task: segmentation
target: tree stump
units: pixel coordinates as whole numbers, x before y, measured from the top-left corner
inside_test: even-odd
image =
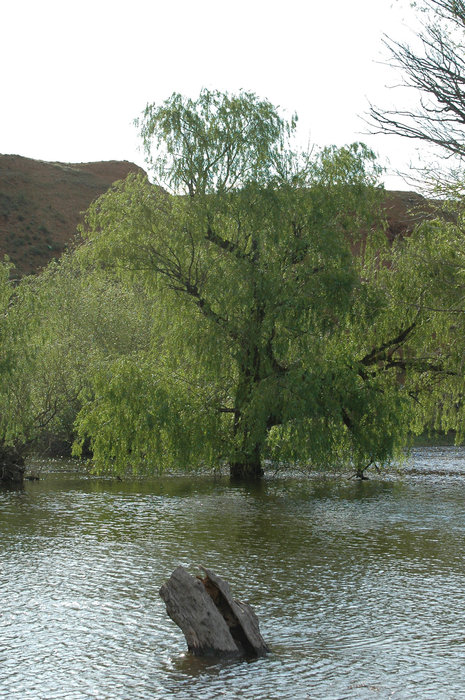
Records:
[[[20,452],[13,447],[7,446],[0,442],[0,484],[9,484],[13,485],[22,484],[25,470],[24,460]]]
[[[220,657],[261,656],[267,653],[269,649],[260,634],[258,620],[251,606],[232,598],[228,583],[212,572],[201,567],[205,574],[205,578],[192,576],[180,565],[173,573],[170,578],[161,588],[159,592],[166,605],[168,615],[181,629],[185,636],[189,651],[196,656],[213,656]]]

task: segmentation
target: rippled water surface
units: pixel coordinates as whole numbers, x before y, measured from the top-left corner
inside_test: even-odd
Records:
[[[230,487],[225,479],[167,477],[147,482],[124,483],[86,478],[56,471],[18,491],[0,489],[0,699],[157,698],[410,698],[414,699],[465,698],[465,559],[465,451],[457,448],[417,449],[406,476],[377,477],[364,483],[315,479],[271,478],[255,488]],[[230,663],[204,662],[187,656],[183,635],[167,616],[157,590],[179,563],[195,574],[202,563],[228,580],[236,597],[250,601],[259,616],[262,634],[273,650],[265,659]]]

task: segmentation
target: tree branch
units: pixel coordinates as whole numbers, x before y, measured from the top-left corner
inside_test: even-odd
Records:
[[[210,242],[222,249],[233,254],[237,258],[241,260],[248,259],[251,257],[248,254],[242,251],[237,244],[232,241],[223,238],[214,232],[210,226],[209,226],[206,233],[205,238]]]
[[[431,13],[418,37],[423,49],[417,52],[408,45],[388,39],[384,42],[391,55],[390,65],[402,71],[404,75],[403,86],[417,90],[420,94],[419,107],[415,110],[383,110],[370,106],[368,122],[374,133],[397,135],[428,142],[443,149],[450,156],[465,157],[465,143],[463,133],[465,122],[465,61],[463,57],[464,47],[462,41],[457,41],[457,31],[463,33],[465,28],[465,0],[425,0],[424,7]]]
[[[374,348],[359,361],[363,366],[370,366],[386,358],[386,350],[391,355],[401,346],[412,333],[416,326],[416,320],[407,327],[400,331],[397,335],[376,348]]]

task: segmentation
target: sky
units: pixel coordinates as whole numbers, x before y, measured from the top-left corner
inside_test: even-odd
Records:
[[[133,120],[139,116],[147,103],[160,103],[176,91],[194,98],[202,87],[227,91],[250,90],[279,106],[286,115],[299,114],[298,138],[303,147],[364,141],[379,154],[380,162],[389,168],[384,181],[390,189],[411,189],[394,171],[407,171],[411,162],[418,164],[421,155],[410,141],[395,137],[369,135],[364,120],[370,103],[392,108],[394,97],[403,106],[402,95],[392,87],[399,83],[399,77],[385,64],[387,53],[382,43],[383,34],[402,40],[413,36],[415,18],[406,0],[237,0],[228,3],[210,0],[3,0],[0,9],[1,34],[0,63],[2,70],[0,101],[0,153],[61,162],[85,162],[103,160],[128,160],[144,166],[144,156]]]

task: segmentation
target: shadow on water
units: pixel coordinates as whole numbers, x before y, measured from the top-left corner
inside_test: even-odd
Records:
[[[7,493],[12,493],[16,492],[23,493],[25,492],[25,484],[23,483],[16,483],[10,484],[4,483],[0,483],[0,495],[2,492]]]
[[[259,501],[277,496],[290,497],[295,500],[338,498],[350,500],[360,500],[376,498],[383,496],[399,494],[406,487],[402,481],[376,479],[365,481],[355,481],[344,478],[339,479],[271,478],[250,482],[230,483],[228,477],[194,476],[164,476],[141,480],[130,479],[118,480],[109,478],[89,477],[83,478],[76,474],[47,474],[39,480],[22,485],[0,486],[0,492],[13,492],[33,494],[78,491],[82,493],[97,494],[156,495],[172,498],[191,498],[225,493],[229,493]]]

